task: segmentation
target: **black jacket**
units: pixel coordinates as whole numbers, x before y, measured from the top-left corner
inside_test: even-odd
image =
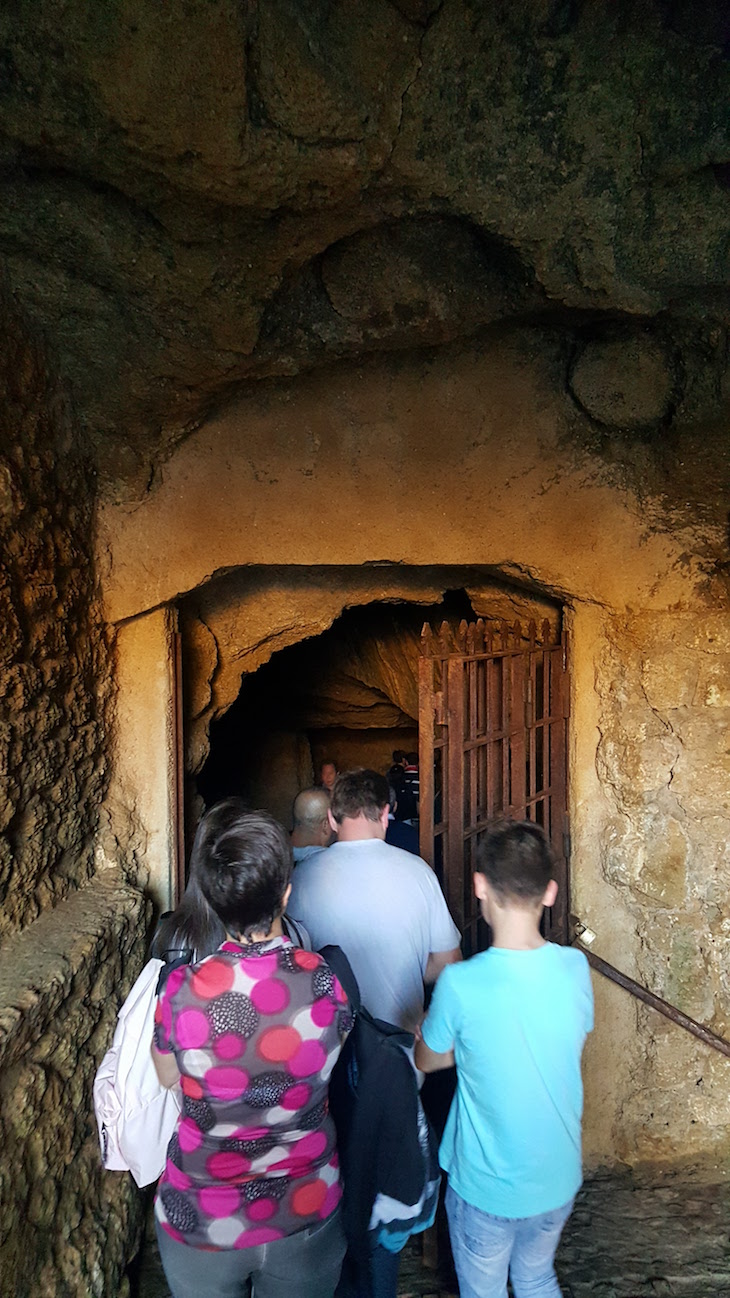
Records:
[[[355,1022],[333,1071],[329,1091],[331,1112],[336,1126],[343,1179],[343,1223],[350,1251],[363,1260],[369,1249],[368,1231],[375,1197],[381,1193],[416,1209],[428,1179],[439,1178],[434,1138],[429,1131],[427,1157],[419,1139],[419,1099],[416,1073],[404,1048],[413,1046],[413,1034],[373,1017],[360,1004],[359,989],[345,956],[338,947],[325,947],[321,953],[342,984],[355,1011]]]

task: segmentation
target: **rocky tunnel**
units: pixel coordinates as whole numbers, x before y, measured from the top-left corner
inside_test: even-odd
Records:
[[[286,818],[294,789],[324,756],[382,764],[418,724],[413,671],[422,621],[546,619],[570,638],[571,678],[567,737],[572,907],[594,931],[601,955],[721,1035],[730,1033],[730,835],[728,518],[730,450],[728,29],[725,4],[535,2],[479,7],[462,0],[388,0],[148,5],[128,0],[93,7],[44,1],[5,6],[0,16],[2,203],[0,207],[0,1146],[0,1291],[35,1298],[126,1298],[144,1210],[129,1180],[100,1170],[90,1086],[124,995],[144,962],[154,912],[170,903],[200,807],[235,783]],[[717,1166],[729,1152],[728,1063],[603,981],[596,983],[597,1027],[585,1055],[587,1168]]]

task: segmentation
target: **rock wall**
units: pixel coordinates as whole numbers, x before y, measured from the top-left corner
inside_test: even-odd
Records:
[[[96,598],[91,540],[94,500],[94,472],[81,456],[73,421],[41,348],[29,338],[17,318],[0,311],[0,414],[4,431],[0,448],[0,746],[0,939],[27,923],[90,878],[94,865],[94,839],[105,782],[104,710],[108,708],[107,650]]]
[[[700,607],[648,617],[639,613],[608,620],[596,675],[599,733],[597,772],[607,806],[596,865],[601,879],[595,890],[577,868],[577,890],[582,918],[599,933],[595,949],[620,964],[632,963],[627,972],[721,1036],[730,1037],[730,920],[727,903],[730,876],[730,691],[730,634],[726,617]],[[651,1011],[633,1004],[634,1031],[625,1046],[626,1089],[621,1111],[612,1114],[617,1152],[626,1160],[678,1158],[698,1151],[723,1157],[727,1151],[727,1096],[730,1062]]]
[[[96,880],[97,834],[105,789],[110,700],[109,647],[98,607],[92,541],[96,478],[79,442],[72,413],[56,381],[45,350],[14,312],[0,305],[0,733],[0,1223],[0,1293],[27,1298],[100,1298],[125,1291],[122,1274],[139,1236],[140,1205],[128,1178],[102,1177],[91,1106],[91,1085],[97,1064],[109,1042],[121,996],[141,964],[146,943],[146,919],[140,894]]]
[[[136,1247],[142,1223],[142,1200],[128,1173],[103,1172],[90,1094],[96,1067],[113,1034],[117,1010],[144,958],[146,943],[145,909],[141,896],[108,871],[104,878],[77,892],[5,945],[0,963],[0,1142],[3,1152],[0,1167],[0,1293],[25,1298],[127,1298],[130,1289],[122,1273]]]
[[[152,468],[215,403],[258,376],[298,373],[336,357],[430,345],[539,315],[575,331],[577,347],[622,319],[634,336],[655,325],[671,335],[688,329],[700,343],[727,326],[728,161],[730,150],[727,19],[723,0],[688,7],[674,0],[581,4],[560,0],[513,0],[507,7],[460,0],[361,0],[357,5],[273,0],[242,6],[235,0],[171,0],[163,8],[138,0],[68,5],[60,31],[57,0],[37,0],[0,10],[6,201],[0,214],[0,244],[13,288],[54,335],[103,465],[122,497],[144,492]],[[656,402],[607,402],[633,425],[658,418],[675,399],[650,361]],[[576,388],[592,409],[597,380],[589,363],[576,373]]]

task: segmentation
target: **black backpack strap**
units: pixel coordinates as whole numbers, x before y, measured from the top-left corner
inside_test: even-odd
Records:
[[[176,948],[165,951],[163,956],[164,962],[159,974],[157,986],[157,996],[159,997],[171,973],[175,968],[192,963],[194,954],[192,949]]]
[[[358,984],[350,964],[343,950],[338,945],[329,945],[322,948],[319,952],[344,989],[351,1007],[355,1013],[359,1013],[361,1009],[361,998]]]

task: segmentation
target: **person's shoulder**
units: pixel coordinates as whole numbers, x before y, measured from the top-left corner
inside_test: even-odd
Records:
[[[421,885],[424,890],[430,893],[435,889],[441,896],[441,890],[436,875],[428,863],[419,855],[402,847],[383,842],[383,859],[397,868],[402,878],[406,871],[411,879]]]
[[[554,960],[562,964],[565,968],[575,971],[588,971],[589,967],[585,952],[574,946],[548,942],[546,946]]]
[[[577,947],[552,943],[547,943],[554,968],[560,970],[560,976],[566,980],[582,993],[584,991],[591,992],[591,979],[589,962],[584,952]]]
[[[304,858],[295,863],[295,867],[292,874],[292,882],[293,886],[315,877],[319,873],[329,868],[336,855],[333,850],[338,845],[334,843],[331,847],[319,849],[311,853]]]
[[[396,856],[399,858],[404,858],[403,865],[417,861],[425,864],[420,857],[415,856],[396,844],[388,842],[387,840],[373,840],[382,845],[382,848],[387,855],[393,854],[393,860]],[[381,847],[376,850],[380,851]]]
[[[471,987],[482,982],[488,976],[488,972],[483,963],[479,962],[477,956],[447,964],[440,973],[436,985],[440,990],[442,995],[447,992],[455,996],[460,996],[468,994]]]

